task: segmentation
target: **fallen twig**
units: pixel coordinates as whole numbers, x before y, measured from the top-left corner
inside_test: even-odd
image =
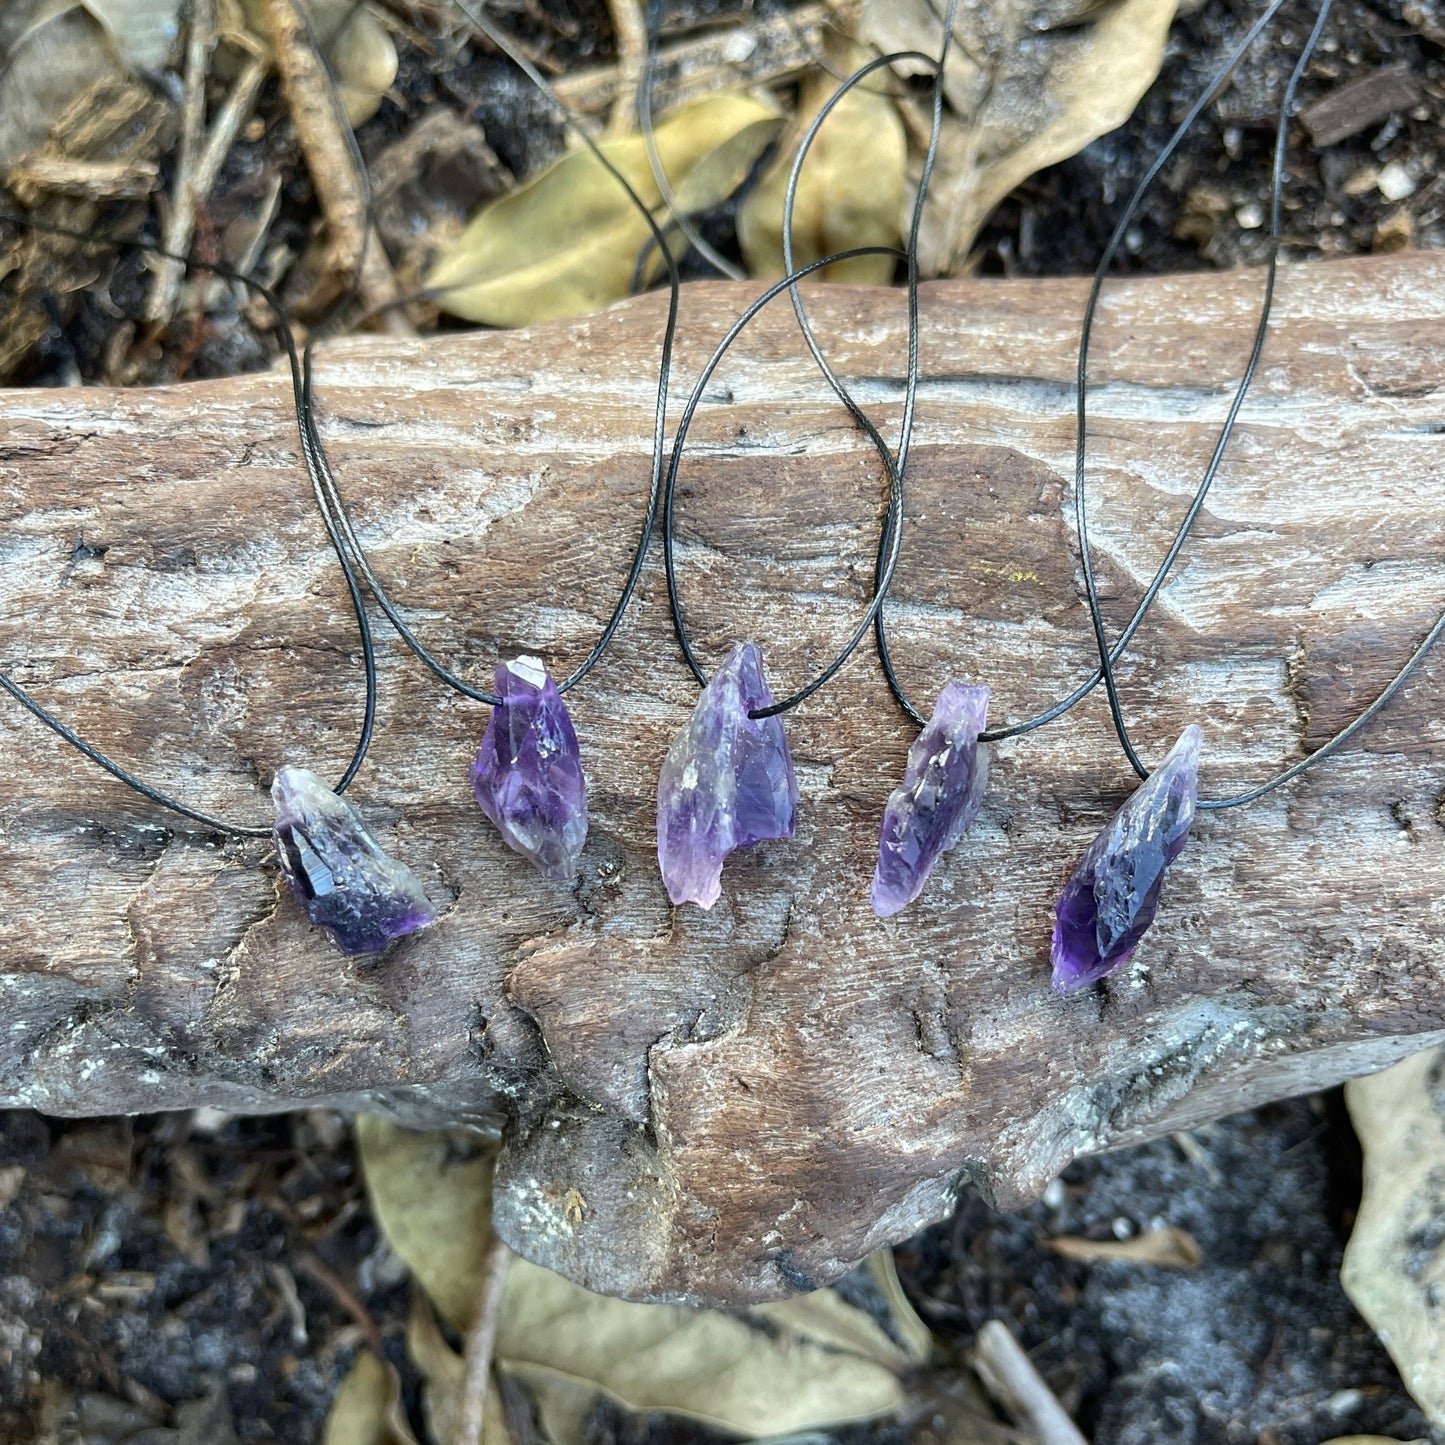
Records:
[[[646,26],[638,0],[607,0],[609,15],[612,22],[617,63],[617,84],[606,128],[609,135],[624,135],[633,131],[636,114],[636,97],[646,59],[647,43]]]
[[[1019,1424],[1037,1437],[1040,1445],[1088,1445],[1085,1440],[1007,1327],[998,1320],[990,1320],[979,1332],[975,1348],[975,1368],[993,1397]]]
[[[720,90],[752,85],[769,85],[794,78],[811,67],[821,52],[823,27],[829,22],[827,8],[819,3],[741,25],[720,26],[703,35],[659,46],[652,94],[656,110],[661,111]],[[592,115],[610,106],[617,116],[626,86],[626,72],[620,61],[558,77],[553,87],[558,97],[573,110]],[[622,113],[631,115],[633,108],[630,103]]]
[[[480,1289],[475,1313],[465,1341],[465,1371],[456,1445],[480,1445],[501,1305],[511,1254],[506,1245],[494,1237],[484,1262]]]
[[[369,225],[365,188],[349,138],[349,127],[326,66],[306,20],[294,0],[265,0],[265,11],[274,54],[296,133],[330,230],[334,265],[346,276],[358,270],[358,294],[368,310],[381,310],[384,328],[396,335],[415,334],[408,320],[394,304],[402,295],[379,237]]]
[[[184,253],[192,238],[197,204],[196,172],[203,140],[206,82],[216,38],[216,18],[214,0],[191,0],[184,68],[184,96],[172,202],[162,239],[164,249],[176,255]],[[170,318],[184,268],[179,261],[160,258],[153,276],[144,314],[146,321],[155,324]]]
[[[309,1275],[328,1292],[361,1329],[369,1347],[380,1360],[386,1360],[385,1347],[378,1326],[365,1307],[347,1285],[316,1256],[309,1252],[296,1259],[297,1268]]]
[[[198,213],[214,189],[220,170],[252,108],[270,67],[270,56],[258,51],[249,58],[223,103],[210,130],[188,166],[178,165],[176,184],[164,242],[166,249],[179,256],[190,248]],[[144,319],[153,324],[164,324],[173,314],[184,268],[181,262],[165,259],[158,261]],[[183,144],[182,159],[187,155]]]

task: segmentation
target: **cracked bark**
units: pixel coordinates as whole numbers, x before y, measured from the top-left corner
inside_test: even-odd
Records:
[[[744,1302],[827,1281],[869,1250],[945,1213],[965,1179],[1009,1203],[1039,1191],[1072,1157],[1368,1071],[1445,1038],[1441,660],[1432,660],[1353,750],[1253,808],[1202,819],[1133,966],[1089,995],[1061,1001],[1046,988],[1051,902],[1079,853],[1130,787],[1097,698],[1059,725],[1000,748],[983,816],[913,909],[883,925],[865,901],[878,820],[912,739],[867,655],[787,721],[803,792],[798,839],[734,856],[712,913],[669,908],[652,857],[655,772],[696,694],[673,643],[656,559],[612,652],[570,700],[586,757],[594,825],[576,884],[550,886],[501,845],[477,813],[465,780],[483,711],[435,687],[383,636],[381,728],[353,796],[380,839],[421,873],[447,917],[376,964],[345,960],[312,934],[280,890],[265,845],[206,838],[94,772],[13,706],[0,709],[0,1102],[71,1114],[190,1107],[273,1109],[328,1102],[502,1129],[496,1222],[511,1247],[603,1291]],[[226,817],[263,817],[265,782],[286,759],[336,773],[359,717],[359,665],[342,587],[309,501],[283,380],[254,376],[167,390],[0,393],[0,653],[80,731],[146,777]],[[1439,390],[1445,257],[1410,255],[1286,271],[1264,369],[1196,534],[1122,671],[1123,695],[1146,755],[1156,758],[1188,720],[1204,723],[1209,792],[1257,780],[1328,736],[1379,688],[1445,599]],[[586,320],[519,333],[336,343],[319,368],[319,401],[338,471],[379,570],[444,660],[478,678],[502,655],[539,651],[559,673],[581,658],[611,606],[643,504],[660,302],[649,297]],[[1069,385],[1083,288],[1074,282],[949,283],[924,291],[924,385],[891,633],[904,682],[925,700],[950,677],[988,680],[995,720],[1023,717],[1067,690],[1092,662],[1071,535]],[[786,315],[774,310],[737,350],[698,421],[679,491],[682,588],[705,659],[746,635],[762,641],[776,688],[798,686],[848,634],[863,602],[883,491],[876,466],[806,363]],[[1110,619],[1124,618],[1166,547],[1248,349],[1258,278],[1233,274],[1144,280],[1110,292],[1095,345],[1091,502]],[[819,329],[888,432],[899,420],[904,310],[898,293],[835,288],[816,293]],[[749,287],[691,287],[677,375],[690,379]]]

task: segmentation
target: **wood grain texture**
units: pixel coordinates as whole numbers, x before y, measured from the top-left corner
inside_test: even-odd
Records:
[[[670,908],[655,870],[656,770],[697,693],[675,649],[656,557],[613,651],[571,700],[591,786],[592,833],[574,886],[549,885],[498,841],[470,799],[465,770],[485,719],[381,640],[382,726],[352,795],[380,836],[449,907],[444,921],[371,965],[341,959],[284,898],[265,847],[199,837],[95,772],[12,705],[0,710],[0,1102],[71,1114],[211,1105],[265,1110],[326,1101],[496,1123],[505,1131],[496,1221],[513,1248],[599,1289],[642,1297],[751,1301],[828,1280],[871,1249],[943,1215],[968,1178],[1008,1203],[1037,1193],[1071,1158],[1367,1071],[1445,1039],[1445,726],[1436,656],[1353,750],[1249,809],[1202,817],[1136,960],[1097,990],[1060,1000],[1047,987],[1052,901],[1075,860],[1131,784],[1097,697],[1056,726],[999,748],[984,814],[911,910],[880,924],[866,901],[880,812],[912,741],[869,653],[787,720],[802,791],[798,838],[734,856],[712,912]],[[264,786],[283,759],[339,771],[359,715],[359,667],[340,580],[307,496],[285,382],[270,374],[157,391],[0,392],[0,658],[44,700],[141,774],[227,816],[265,817]],[[1156,760],[1189,720],[1205,727],[1208,794],[1258,781],[1324,738],[1373,695],[1445,601],[1445,256],[1411,255],[1285,271],[1264,366],[1205,515],[1120,676],[1138,742]],[[537,331],[333,344],[318,373],[326,438],[377,568],[439,654],[480,679],[501,655],[538,651],[560,673],[582,658],[611,607],[644,501],[658,298]],[[1070,380],[1083,287],[1076,282],[947,282],[923,293],[924,385],[891,634],[903,679],[925,702],[950,677],[988,681],[996,722],[1037,710],[1087,672],[1092,657],[1072,540]],[[804,358],[786,311],[773,309],[716,376],[682,475],[680,560],[687,607],[705,658],[755,637],[780,691],[824,664],[864,605],[882,497],[879,469]],[[1099,571],[1111,617],[1126,617],[1187,503],[1248,348],[1260,278],[1244,273],[1145,280],[1110,288],[1097,331],[1090,484]],[[886,431],[900,415],[904,308],[897,292],[834,288],[813,295],[820,334]],[[677,376],[685,386],[752,288],[718,284],[688,289]]]

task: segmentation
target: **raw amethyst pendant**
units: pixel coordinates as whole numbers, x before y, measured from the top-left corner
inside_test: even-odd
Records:
[[[438,915],[411,869],[389,857],[369,834],[354,809],[312,772],[285,765],[277,771],[271,789],[276,815],[273,839],[283,876],[313,924],[326,929],[342,952],[353,955],[378,953],[394,940],[433,923]]]
[[[659,776],[657,827],[659,864],[672,903],[694,902],[707,909],[719,898],[722,864],[731,851],[764,840],[794,836],[798,789],[781,717],[751,719],[748,712],[773,705],[774,699],[765,681],[759,648],[749,643],[736,645],[703,691],[686,727],[674,738]]]
[[[878,858],[871,890],[872,907],[879,917],[891,917],[916,899],[937,860],[956,845],[981,808],[986,786],[989,762],[988,749],[978,745],[978,736],[986,724],[989,688],[951,683],[940,692],[932,717],[910,749],[903,782],[889,797],[882,823]]]
[[[1162,764],[1136,790],[1084,854],[1057,903],[1051,954],[1053,967],[1052,990],[1069,994],[1107,975],[1126,960],[1155,917],[1164,876],[1185,845],[1195,814],[1201,729],[1190,724]]]
[[[561,694],[539,660],[521,656],[513,662],[500,664],[495,671],[495,690],[502,700],[494,709],[470,771],[474,792],[481,808],[511,848],[529,858],[548,879],[571,880],[588,831],[587,796],[575,731]]]

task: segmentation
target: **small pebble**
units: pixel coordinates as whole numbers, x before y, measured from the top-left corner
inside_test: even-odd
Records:
[[[1365,166],[1352,173],[1344,183],[1341,189],[1345,195],[1353,197],[1363,195],[1376,188],[1380,174],[1379,168],[1372,166]]]
[[[1403,164],[1398,161],[1391,161],[1381,169],[1376,184],[1379,191],[1388,201],[1400,201],[1411,195],[1416,188],[1415,182]]]
[[[1357,1388],[1348,1388],[1337,1391],[1326,1400],[1326,1408],[1332,1415],[1341,1416],[1355,1412],[1364,1404],[1365,1398],[1364,1392]]]
[[[1248,202],[1238,207],[1235,213],[1236,223],[1244,230],[1258,229],[1264,223],[1264,209],[1258,202]]]
[[[1125,1240],[1131,1238],[1135,1232],[1132,1222],[1123,1216],[1118,1216],[1112,1222],[1111,1228],[1115,1237],[1120,1240]]]

